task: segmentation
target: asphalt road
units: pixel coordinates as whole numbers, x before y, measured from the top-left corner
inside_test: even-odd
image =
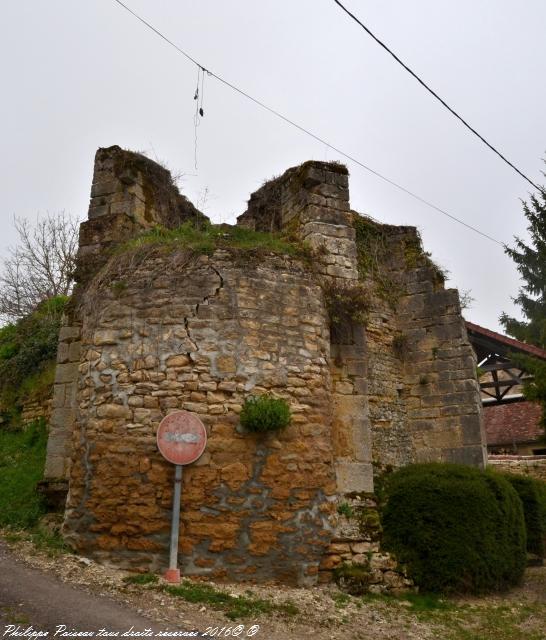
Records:
[[[12,555],[4,544],[0,540],[0,640],[34,640],[41,637],[62,639],[80,637],[104,638],[113,637],[137,638],[156,637],[161,630],[168,628],[155,624],[107,596],[91,594],[77,587],[61,582],[57,577],[30,567]],[[31,635],[32,631],[37,632],[49,632],[46,636]],[[77,635],[73,632],[93,632],[88,635]],[[135,635],[121,635],[131,629]],[[109,631],[119,635],[105,635]],[[135,632],[142,632],[140,636]]]

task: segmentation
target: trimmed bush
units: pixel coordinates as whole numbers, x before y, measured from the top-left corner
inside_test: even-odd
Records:
[[[507,474],[503,475],[517,492],[522,502],[523,506],[527,536],[527,551],[544,558],[545,550],[546,526],[546,483],[540,481],[526,476]]]
[[[244,404],[240,416],[241,426],[248,431],[257,433],[261,433],[279,430],[289,425],[291,418],[291,414],[289,406],[285,400],[276,398],[266,395],[260,396],[252,396],[247,399]]]
[[[445,593],[481,593],[508,588],[521,580],[526,564],[526,534],[522,504],[516,492],[508,481],[500,476],[462,465],[431,463],[407,466],[394,473],[386,482],[386,504],[383,509],[384,547],[394,553],[400,562],[406,566],[410,576],[418,586],[427,591]]]

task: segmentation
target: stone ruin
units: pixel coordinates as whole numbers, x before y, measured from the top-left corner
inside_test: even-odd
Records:
[[[197,413],[208,429],[208,446],[202,458],[185,469],[182,494],[180,561],[182,573],[231,580],[276,580],[297,585],[331,579],[331,569],[345,561],[367,559],[383,580],[397,585],[393,561],[380,553],[373,503],[374,478],[399,466],[422,461],[446,461],[483,466],[486,459],[475,357],[468,340],[456,290],[444,288],[444,277],[423,250],[415,228],[384,225],[350,210],[347,168],[341,164],[309,161],[266,183],[252,195],[237,224],[256,231],[285,234],[305,252],[245,251],[230,246],[230,226],[222,226],[223,241],[214,251],[189,251],[177,242],[139,242],[130,240],[159,226],[172,230],[185,222],[201,227],[209,222],[175,187],[168,171],[147,158],[115,146],[97,151],[88,220],[81,224],[75,291],[60,338],[45,476],[50,495],[66,502],[63,534],[76,549],[101,561],[140,571],[167,567],[173,468],[157,451],[155,433],[161,418],[176,409]],[[246,397],[266,393],[287,399],[293,414],[291,425],[281,432],[260,436],[240,432],[238,416]],[[366,314],[352,314],[350,305],[358,298]],[[336,315],[335,304],[350,300]]]

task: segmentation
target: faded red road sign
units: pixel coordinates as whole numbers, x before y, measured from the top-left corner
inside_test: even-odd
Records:
[[[186,411],[177,411],[168,415],[161,421],[157,433],[157,442],[158,448],[162,455],[170,462],[177,465],[187,465],[197,460],[204,451],[207,439],[206,430],[201,420],[195,415]]]

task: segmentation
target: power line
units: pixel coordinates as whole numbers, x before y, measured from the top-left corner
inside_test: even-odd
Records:
[[[358,24],[410,74],[414,78],[435,98],[470,131],[476,136],[491,150],[523,178],[537,190],[541,191],[540,187],[538,186],[491,144],[461,116],[450,106],[430,87],[409,67],[383,42],[364,24],[338,0],[333,1]]]
[[[153,26],[120,0],[113,0],[118,4],[195,65],[212,77],[257,105],[272,114],[319,142],[329,147],[340,155],[420,202],[500,246],[505,247],[504,243],[467,223],[387,177],[345,152],[325,140],[254,97],[205,67],[198,61],[179,47]]]

